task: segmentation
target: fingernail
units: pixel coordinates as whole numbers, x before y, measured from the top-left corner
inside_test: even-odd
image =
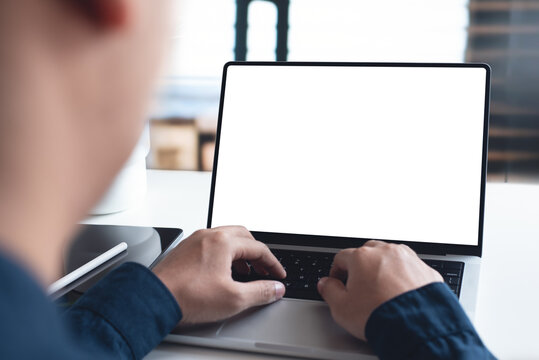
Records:
[[[275,289],[275,300],[279,300],[280,299],[284,296],[285,290],[285,285],[280,282],[276,282],[274,283]]]
[[[328,280],[326,279],[328,278],[325,277],[321,278],[318,282],[318,286],[319,286],[323,287],[325,283]]]

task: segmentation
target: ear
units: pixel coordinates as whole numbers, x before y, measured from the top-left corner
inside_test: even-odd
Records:
[[[122,28],[129,24],[132,4],[131,0],[79,0],[77,1],[83,5],[84,10],[98,26],[111,29],[115,29]]]

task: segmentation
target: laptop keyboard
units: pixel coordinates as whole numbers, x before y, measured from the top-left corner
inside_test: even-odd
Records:
[[[329,253],[294,251],[275,249],[271,250],[284,267],[287,273],[287,277],[281,281],[285,285],[286,289],[285,297],[291,298],[317,300],[322,300],[317,290],[317,283],[321,278],[329,275],[329,271],[333,261],[334,253]],[[423,259],[423,261],[441,274],[445,282],[456,296],[459,297],[464,266],[463,262]],[[268,277],[259,275],[252,270],[249,275],[241,275],[233,271],[233,278],[237,281],[245,282],[263,279],[268,279]]]

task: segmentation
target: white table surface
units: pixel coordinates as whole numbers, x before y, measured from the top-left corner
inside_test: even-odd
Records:
[[[484,234],[483,258],[479,286],[475,324],[479,333],[492,352],[501,359],[539,359],[539,185],[488,183],[487,189]],[[88,218],[85,223],[166,227],[179,227],[184,229],[185,237],[200,228],[205,228],[208,209],[211,173],[197,172],[148,170],[148,193],[146,199],[139,206],[120,213]],[[189,360],[210,359],[276,359],[277,357],[169,344],[162,344],[149,355],[146,359],[171,359],[180,358]]]

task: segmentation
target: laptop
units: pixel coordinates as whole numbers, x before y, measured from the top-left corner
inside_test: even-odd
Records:
[[[244,225],[273,251],[287,270],[285,298],[273,304],[250,310],[223,322],[176,328],[168,337],[168,341],[230,349],[323,359],[375,359],[368,345],[348,334],[332,320],[328,308],[316,291],[316,281],[328,273],[334,254],[343,248],[358,247],[370,239],[407,244],[428,264],[439,271],[470,317],[474,316],[481,259],[487,155],[490,71],[486,64],[230,62],[224,69],[208,220],[208,227],[227,225]],[[260,278],[252,271],[250,276],[234,275],[239,282]]]

